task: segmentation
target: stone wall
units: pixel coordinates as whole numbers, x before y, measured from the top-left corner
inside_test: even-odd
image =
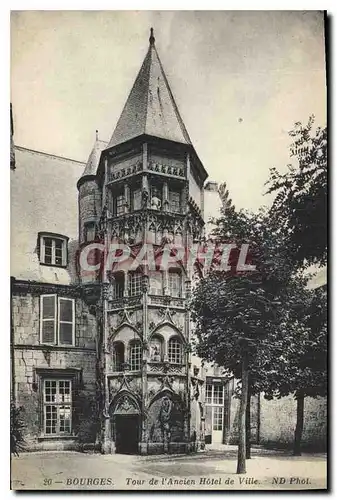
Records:
[[[32,293],[15,295],[15,291],[12,297],[12,314],[14,341],[14,345],[36,346],[40,345],[40,296]],[[96,350],[96,319],[94,315],[90,314],[88,306],[81,299],[75,298],[75,347],[87,348]],[[69,294],[65,295],[62,290],[58,291],[57,286],[44,293],[55,293],[60,297],[69,296]]]
[[[260,439],[261,444],[268,446],[291,448],[293,444],[296,421],[296,400],[291,396],[268,401],[261,397],[261,416]],[[326,450],[327,414],[327,402],[325,398],[315,398],[306,397],[304,403],[304,424],[302,440],[303,449],[311,449],[317,451]]]
[[[93,439],[95,422],[96,406],[96,319],[89,311],[87,306],[80,298],[75,299],[75,346],[66,347],[45,345],[40,345],[40,296],[31,294],[20,294],[12,296],[12,316],[14,359],[13,365],[15,380],[14,390],[17,404],[24,407],[24,418],[26,426],[26,441],[29,449],[60,449],[76,447],[78,442]],[[46,439],[42,437],[43,425],[43,415],[42,392],[43,377],[72,377],[73,397],[73,433],[77,438],[58,439],[54,438]]]
[[[238,434],[239,412],[240,400],[232,395],[230,403],[230,410],[229,429],[226,441],[229,444],[237,444],[238,440]],[[251,444],[259,444],[260,419],[259,410],[259,396],[252,396],[251,399],[250,415],[251,421]]]

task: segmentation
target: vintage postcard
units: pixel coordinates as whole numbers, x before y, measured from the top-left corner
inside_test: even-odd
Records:
[[[11,232],[11,484],[12,490],[327,490],[327,88],[325,48],[328,19],[324,11],[26,11],[11,12],[11,104],[10,108]]]

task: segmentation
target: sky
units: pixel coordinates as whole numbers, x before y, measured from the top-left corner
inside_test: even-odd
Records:
[[[326,125],[326,99],[323,13],[312,11],[46,11],[20,11],[11,14],[11,101],[13,105],[15,134],[14,139],[17,145],[83,161],[87,160],[98,128],[100,140],[109,140],[147,51],[150,26],[154,28],[157,49],[180,112],[193,144],[209,175],[209,179],[227,183],[232,200],[237,207],[254,210],[264,204],[269,204],[271,199],[263,195],[270,167],[276,167],[283,171],[289,162],[289,131],[297,121],[306,122],[310,114],[316,115],[316,125]]]

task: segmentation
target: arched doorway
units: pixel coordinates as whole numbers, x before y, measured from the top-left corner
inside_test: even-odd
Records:
[[[138,454],[140,435],[140,414],[138,405],[134,399],[126,394],[118,398],[113,410],[112,417],[113,434],[115,443],[115,447],[116,453],[127,454]]]

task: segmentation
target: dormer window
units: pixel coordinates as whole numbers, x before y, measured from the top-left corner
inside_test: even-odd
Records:
[[[68,238],[64,236],[52,234],[53,233],[39,233],[39,253],[40,263],[43,264],[52,266],[65,267],[67,264],[67,246]]]

